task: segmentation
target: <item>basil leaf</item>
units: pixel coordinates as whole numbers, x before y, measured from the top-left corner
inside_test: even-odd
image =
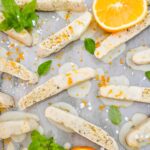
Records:
[[[43,63],[38,67],[38,71],[37,71],[40,77],[41,76],[46,75],[49,70],[50,70],[50,65],[51,67],[52,61],[50,60],[48,61],[47,61]]]
[[[51,138],[47,138],[45,135],[41,135],[38,131],[32,131],[31,136],[32,141],[30,145],[28,146],[28,150],[65,150],[63,147],[55,142],[54,138],[50,137]]]
[[[15,2],[15,0],[1,0],[2,5],[4,10],[7,14],[16,15],[20,14],[19,13],[19,7]]]
[[[36,0],[32,0],[29,4],[28,2],[28,5],[25,5],[22,10],[22,13],[25,15],[29,15],[35,11],[36,7]]]
[[[35,26],[37,22],[39,17],[35,14],[33,14],[29,15],[29,16],[26,20],[28,21],[24,21],[24,28],[29,30],[33,28],[31,27],[34,27]]]
[[[26,4],[22,10],[22,14],[24,18],[23,22],[24,20],[24,26],[26,29],[30,29],[30,28],[34,27],[37,22],[39,17],[35,14],[37,13],[34,13],[36,8],[36,0],[32,0],[27,6]]]
[[[91,54],[94,54],[96,47],[96,45],[94,40],[90,38],[86,38],[84,41],[84,45],[86,50]]]
[[[148,72],[145,72],[145,76],[148,77],[146,78],[150,80],[150,71],[146,71]]]
[[[114,125],[119,125],[120,124],[122,120],[122,116],[120,112],[118,107],[116,106],[112,106],[114,105],[110,106],[109,113],[109,118]]]
[[[10,29],[12,28],[9,26],[7,21],[5,20],[1,22],[0,25],[0,31],[4,31]]]
[[[36,7],[36,0],[32,0],[32,1],[26,4],[25,5],[22,9],[16,4],[15,0],[2,0],[3,11],[4,21],[0,23],[0,31],[5,31],[13,28],[15,31],[19,32],[23,30],[24,29],[32,29],[36,24],[38,20],[38,16],[35,11]]]

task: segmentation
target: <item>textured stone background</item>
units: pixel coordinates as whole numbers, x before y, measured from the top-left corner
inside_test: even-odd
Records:
[[[83,41],[79,40],[71,44],[66,47],[60,52],[49,57],[44,59],[36,59],[36,50],[38,49],[38,45],[31,48],[24,47],[20,46],[20,52],[24,52],[25,59],[20,62],[31,70],[35,72],[39,64],[49,59],[53,60],[52,69],[46,76],[41,78],[38,84],[39,85],[58,73],[59,66],[67,62],[73,62],[77,64],[81,67],[87,66],[95,68],[102,68],[109,73],[110,76],[124,75],[128,77],[130,81],[131,85],[144,86],[149,86],[150,82],[144,78],[144,72],[134,71],[127,67],[126,64],[122,65],[120,63],[120,58],[125,59],[126,53],[128,49],[134,48],[141,45],[150,45],[150,37],[149,39],[150,32],[150,28],[149,28],[133,39],[127,43],[127,49],[123,54],[113,61],[112,65],[102,63],[93,56],[86,52],[83,48]],[[78,111],[80,116],[85,119],[103,128],[113,136],[118,142],[120,146],[120,150],[124,150],[124,148],[120,145],[118,139],[118,135],[115,133],[120,130],[121,125],[125,123],[125,117],[131,117],[134,113],[139,112],[150,114],[150,105],[146,104],[139,104],[135,103],[131,106],[127,108],[122,108],[121,111],[123,115],[123,120],[122,124],[118,127],[111,124],[111,123],[107,118],[107,114],[108,108],[101,112],[98,108],[102,103],[100,99],[96,98],[98,89],[97,85],[97,81],[92,81],[92,88],[89,94],[85,99],[89,104],[91,109],[87,108],[89,107],[81,108],[80,109],[81,101],[68,96],[67,92],[63,92],[58,95],[53,97],[26,110],[26,111],[31,112],[36,114],[40,117],[41,123],[47,135],[52,135],[56,138],[59,143],[63,145],[64,143],[69,142],[75,145],[88,145],[93,146],[99,149],[99,147],[90,142],[83,138],[75,134],[68,134],[58,129],[54,126],[50,124],[44,116],[44,112],[49,103],[59,102],[61,101],[66,102],[73,105]],[[40,22],[42,25],[41,29],[37,29],[40,34],[40,40],[50,34],[57,31],[66,25],[68,22],[61,17],[63,13],[57,13],[54,12],[50,13],[39,13],[40,17]],[[1,80],[1,90],[15,97],[16,104],[20,97],[21,97],[27,93],[37,85],[30,86],[25,83],[21,83],[17,78],[13,78],[10,80]],[[8,37],[1,33],[0,34],[1,42],[0,46],[4,47],[10,51],[16,51],[12,48],[9,48],[10,45]],[[86,0],[88,5],[90,9],[92,5],[92,0]],[[70,19],[73,19],[81,14],[74,13]],[[7,77],[7,75],[1,74],[1,79]],[[16,58],[17,53],[9,58]],[[5,37],[7,44],[2,42]],[[144,149],[149,150],[150,146]],[[23,145],[27,145],[26,141]],[[83,60],[81,63],[81,59]]]

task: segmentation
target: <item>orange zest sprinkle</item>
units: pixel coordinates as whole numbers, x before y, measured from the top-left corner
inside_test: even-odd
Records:
[[[103,111],[104,110],[106,106],[104,105],[100,105],[99,108],[100,111]]]
[[[97,74],[95,78],[96,78],[97,82],[99,79],[99,75]]]
[[[72,73],[67,73],[66,76],[70,76],[71,74]]]
[[[109,62],[109,65],[112,65],[112,62]]]
[[[15,45],[16,44],[12,43],[7,47],[12,48],[16,47],[15,46]]]
[[[60,42],[62,42],[64,40],[68,40],[69,36],[68,34],[64,32],[63,34],[62,32],[62,36],[61,34],[62,38],[60,38]],[[70,30],[71,30],[71,29],[70,28]],[[72,28],[72,30],[73,30],[73,29]]]
[[[67,80],[68,85],[72,85],[73,83],[73,81],[71,77],[68,77],[68,82]]]
[[[100,54],[99,50],[98,52],[97,50],[96,55],[99,56]]]
[[[84,106],[87,106],[87,104],[86,100],[82,100],[82,104],[84,104]]]
[[[99,84],[100,87],[105,86],[107,86],[110,80],[110,77],[105,77],[107,76],[103,75],[100,77],[100,86]]]
[[[78,72],[78,70],[74,69],[73,72],[77,74]]]
[[[74,33],[73,29],[70,25],[68,28],[71,33]]]
[[[17,57],[15,61],[17,62],[20,62],[20,59],[18,58]]]
[[[120,64],[124,64],[124,61],[121,57],[120,62]]]
[[[12,52],[11,51],[7,51],[6,55],[9,56],[13,55],[12,54]]]
[[[55,42],[59,44],[59,43],[63,42],[62,41],[60,37],[56,37],[55,41],[56,40]],[[65,37],[65,33],[64,35],[61,35]]]
[[[19,48],[17,46],[16,51],[17,52],[19,52]]]
[[[24,55],[25,54],[21,53],[17,56],[22,60],[24,60]]]
[[[15,68],[16,67],[16,63],[12,61],[10,61],[10,65]]]
[[[80,62],[83,62],[83,60],[84,59],[80,58]]]
[[[113,89],[109,90],[108,94],[112,94],[113,90],[111,90]]]
[[[58,67],[61,67],[61,64],[57,64]]]
[[[117,98],[123,95],[123,92],[121,90],[119,93],[114,96]]]
[[[83,25],[85,24],[81,21],[77,20],[77,22],[79,25]]]
[[[96,42],[96,48],[100,47],[100,42]]]
[[[67,12],[69,13],[65,14],[65,20],[69,20],[71,16],[71,12]]]

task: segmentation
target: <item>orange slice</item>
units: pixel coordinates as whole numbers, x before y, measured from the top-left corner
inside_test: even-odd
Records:
[[[128,28],[134,25],[143,20],[147,13],[148,8],[147,5],[147,1],[145,0],[95,0],[93,4],[93,12],[97,22],[103,29],[110,32],[114,32]]]
[[[95,150],[95,149],[90,147],[84,146],[78,146],[80,147],[75,147],[70,150]]]

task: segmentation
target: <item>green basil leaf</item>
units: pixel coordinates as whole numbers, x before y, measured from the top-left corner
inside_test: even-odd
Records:
[[[96,47],[96,45],[94,40],[90,38],[86,38],[84,41],[84,45],[86,50],[91,54],[94,54]]]
[[[28,150],[65,150],[63,147],[55,142],[54,138],[50,137],[51,138],[47,138],[45,135],[41,135],[38,131],[32,131],[31,135],[32,139],[32,141],[28,147]]]
[[[24,6],[24,8],[22,10],[22,14],[24,18],[24,26],[26,29],[30,29],[35,26],[35,25],[37,22],[39,17],[38,16],[35,12],[36,6],[36,0],[32,0],[31,2]]]
[[[32,1],[28,3],[23,7],[22,12],[24,15],[29,15],[35,12],[36,6],[36,0],[32,0]]]
[[[7,21],[5,20],[1,22],[0,25],[0,31],[3,31],[11,29],[11,27],[9,26]]]
[[[109,118],[114,125],[119,125],[120,124],[122,120],[122,116],[120,112],[118,107],[116,106],[110,106],[109,113]]]
[[[148,72],[145,72],[145,76],[148,77],[146,78],[150,80],[150,71],[146,71]]]
[[[12,15],[16,15],[15,16],[19,14],[19,9],[20,11],[19,7],[15,2],[15,0],[1,0],[2,5],[5,12]]]
[[[47,61],[43,63],[38,67],[38,71],[37,71],[39,75],[39,76],[43,76],[43,75],[47,74],[47,73],[50,69],[50,67],[52,63],[52,61],[50,60],[48,61]]]
[[[37,22],[39,17],[38,16],[35,11],[36,7],[36,0],[32,0],[32,1],[26,4],[25,5],[22,9],[16,4],[15,0],[2,0],[3,12],[4,18],[5,16],[5,24],[4,22],[0,23],[0,31],[5,31],[13,28],[14,29],[18,32],[22,31],[24,29],[31,29],[35,26]]]
[[[35,14],[31,14],[26,20],[25,22],[24,20],[24,28],[27,29],[33,29],[31,28],[35,26],[37,22],[39,17]]]
[[[32,142],[29,146],[28,149],[29,150],[38,150],[39,146],[40,148],[40,143],[37,141]]]

